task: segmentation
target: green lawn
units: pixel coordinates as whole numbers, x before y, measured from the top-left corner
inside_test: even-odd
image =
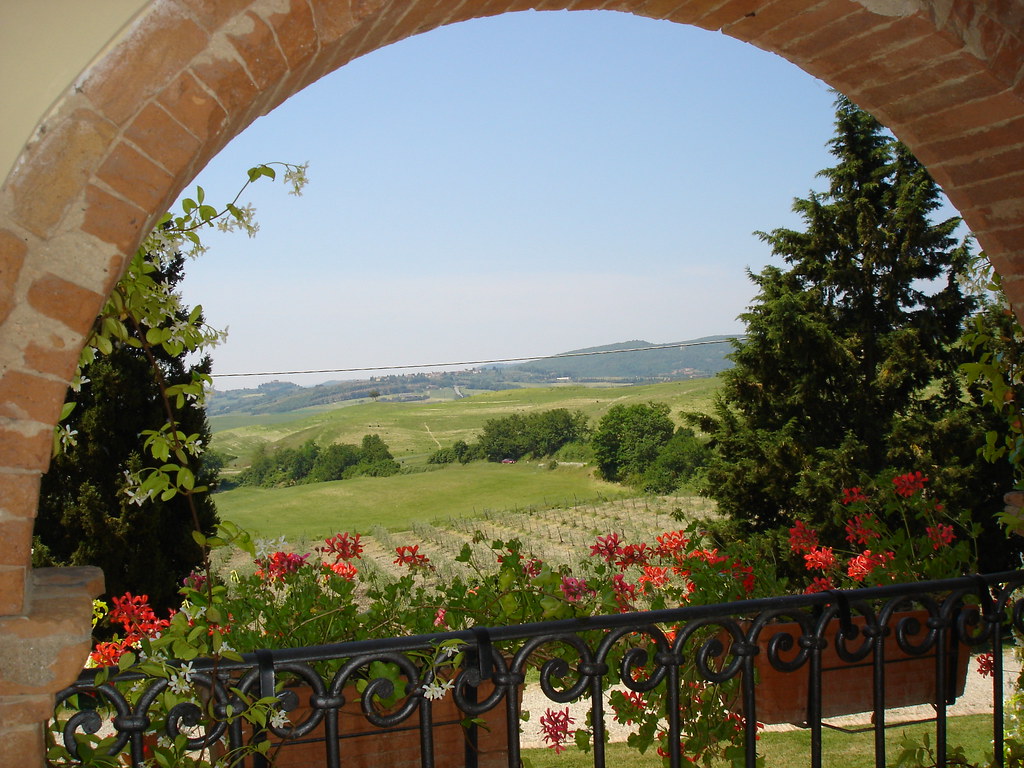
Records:
[[[863,768],[874,765],[873,732],[849,733],[823,729],[822,764],[831,768]],[[806,768],[810,763],[810,732],[806,730],[762,733],[757,751],[765,756],[765,768]],[[972,715],[949,719],[948,724],[948,743],[962,745],[969,761],[985,763],[982,759],[991,744],[991,719],[984,715]],[[557,755],[551,749],[523,749],[524,762],[530,768],[592,768],[594,756],[571,749]],[[616,768],[661,768],[663,761],[653,750],[642,756],[622,743],[609,744],[606,755],[606,765]],[[899,750],[898,744],[906,733],[918,739],[928,732],[934,745],[934,722],[894,727],[887,730],[886,762],[892,764]]]
[[[562,466],[555,470],[544,469],[538,462],[522,462],[512,465],[476,462],[467,465],[451,465],[438,470],[384,478],[360,477],[348,480],[272,489],[242,487],[218,493],[214,497],[222,519],[230,520],[261,536],[272,537],[284,535],[290,539],[316,538],[342,531],[367,532],[376,524],[395,530],[407,530],[413,521],[478,516],[486,509],[500,510],[535,505],[547,506],[580,499],[617,498],[632,495],[627,488],[595,479],[590,468]]]

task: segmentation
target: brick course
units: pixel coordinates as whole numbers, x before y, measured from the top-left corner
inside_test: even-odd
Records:
[[[446,23],[527,8],[610,8],[717,29],[781,55],[842,90],[886,122],[928,164],[961,210],[1005,279],[1006,290],[1019,314],[1024,302],[1024,4],[995,0],[922,0],[922,10],[907,17],[879,15],[856,0],[544,0],[541,5],[521,0],[155,0],[79,79],[48,116],[0,191],[0,414],[0,615],[18,619],[0,620],[0,648],[23,648],[26,627],[39,641],[40,673],[69,664],[48,681],[0,679],[0,736],[7,760],[34,768],[43,764],[38,726],[57,678],[73,674],[89,616],[85,597],[61,607],[61,621],[39,612],[31,599],[38,581],[29,579],[27,546],[38,493],[38,474],[48,464],[53,425],[83,337],[103,299],[95,286],[109,286],[145,231],[193,174],[253,119],[320,76],[381,45]],[[49,256],[56,241],[69,256],[58,265]]]

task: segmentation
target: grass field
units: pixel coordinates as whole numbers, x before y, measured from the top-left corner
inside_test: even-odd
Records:
[[[246,466],[253,451],[260,443],[295,447],[312,438],[323,446],[334,442],[358,444],[366,433],[380,434],[397,459],[410,465],[425,464],[427,457],[439,447],[447,447],[460,438],[472,442],[487,419],[503,417],[515,412],[561,408],[583,411],[595,424],[613,404],[658,401],[669,404],[675,417],[682,410],[708,412],[718,384],[718,379],[709,378],[640,386],[604,387],[565,386],[480,393],[463,399],[430,401],[412,403],[368,402],[345,406],[338,404],[284,414],[257,415],[233,414],[211,419],[214,449],[239,457],[231,466]]]
[[[535,506],[543,507],[583,500],[619,498],[630,495],[630,490],[595,479],[590,468],[563,465],[554,470],[546,469],[536,462],[522,462],[512,465],[475,462],[468,465],[452,465],[433,471],[379,478],[361,477],[348,480],[272,489],[242,487],[218,493],[214,497],[221,516],[265,537],[285,536],[292,540],[317,538],[342,531],[367,532],[376,525],[395,531],[409,529],[417,521],[483,517],[485,512]]]

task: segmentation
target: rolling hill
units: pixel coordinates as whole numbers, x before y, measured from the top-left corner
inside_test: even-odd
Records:
[[[497,365],[469,370],[384,376],[361,380],[331,382],[306,388],[289,382],[274,381],[249,389],[215,391],[207,402],[208,413],[212,418],[231,414],[284,414],[304,409],[323,408],[342,403],[381,399],[390,402],[408,402],[456,399],[458,391],[496,391],[558,383],[578,382],[648,383],[710,377],[732,365],[726,357],[732,350],[726,336],[711,336],[672,344],[687,345],[663,349],[672,345],[636,340],[576,350],[551,357],[513,365]]]

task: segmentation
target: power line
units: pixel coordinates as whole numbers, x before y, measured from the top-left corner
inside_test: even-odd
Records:
[[[719,340],[668,344],[637,348],[566,353],[549,356],[518,357],[484,360],[437,363],[390,365],[362,367],[306,370],[257,372],[245,373],[212,373],[211,377],[276,376],[314,374],[359,372],[463,366],[474,366],[488,364],[560,359],[589,356],[660,350],[726,343],[733,341],[740,336]]]

